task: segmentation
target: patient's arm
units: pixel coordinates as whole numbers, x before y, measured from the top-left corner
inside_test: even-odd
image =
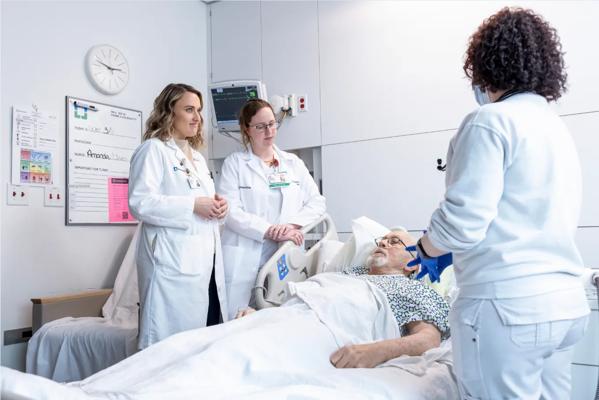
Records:
[[[417,356],[432,348],[440,346],[441,334],[437,328],[432,324],[421,321],[417,321],[407,324],[408,335],[400,338],[381,341],[372,343],[355,345],[344,346],[331,355],[330,360],[333,365],[338,368],[372,368],[387,361],[402,355],[406,355]]]

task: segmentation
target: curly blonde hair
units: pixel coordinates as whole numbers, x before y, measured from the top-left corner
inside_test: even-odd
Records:
[[[173,125],[174,119],[174,108],[177,101],[187,92],[193,93],[197,95],[200,101],[202,110],[204,105],[202,94],[199,91],[190,85],[179,83],[171,83],[166,86],[154,101],[154,107],[146,123],[146,130],[142,140],[147,140],[156,137],[163,141],[169,140],[173,135],[174,129]],[[200,121],[197,134],[192,137],[186,139],[195,150],[199,150],[204,144],[203,129],[203,119],[200,114]]]

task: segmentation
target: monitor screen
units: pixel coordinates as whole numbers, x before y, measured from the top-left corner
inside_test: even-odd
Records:
[[[237,123],[239,116],[239,112],[247,100],[259,98],[257,85],[248,85],[250,86],[228,87],[221,87],[211,88],[211,92],[214,109],[218,123]]]

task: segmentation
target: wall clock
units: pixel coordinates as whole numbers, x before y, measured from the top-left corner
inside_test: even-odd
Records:
[[[91,48],[86,55],[85,64],[86,73],[92,84],[97,90],[104,94],[110,95],[114,95],[122,91],[128,83],[130,73],[127,59],[121,51],[114,47],[109,45],[98,45]]]

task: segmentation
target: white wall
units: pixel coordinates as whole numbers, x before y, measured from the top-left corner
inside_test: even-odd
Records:
[[[192,84],[205,93],[207,86],[207,6],[199,1],[1,1],[1,120],[2,142],[0,157],[2,164],[2,178],[0,191],[2,223],[1,232],[1,331],[31,326],[31,297],[77,291],[88,288],[111,287],[134,228],[123,226],[64,226],[64,208],[43,208],[43,191],[33,187],[29,207],[6,206],[6,184],[10,181],[11,106],[35,103],[41,108],[58,114],[61,141],[60,162],[61,185],[64,189],[64,136],[65,94],[141,110],[145,120],[159,91],[169,82],[181,82]],[[105,96],[95,91],[84,75],[83,61],[87,50],[95,44],[109,43],[123,51],[130,64],[131,78],[125,90],[116,96]],[[2,364],[22,369],[24,345],[3,346]]]
[[[284,149],[294,149],[321,146],[320,114],[318,28],[318,4],[313,1],[227,1],[211,4],[211,80],[215,82],[227,80],[250,79],[260,79],[267,83],[268,96],[288,94],[307,95],[309,112],[301,114],[294,118],[286,118],[278,131],[277,144]],[[214,131],[213,136],[212,158],[223,158],[238,147],[236,143]]]
[[[463,57],[469,37],[484,19],[506,5],[519,5],[537,10],[557,29],[562,41],[569,78],[569,91],[554,107],[571,130],[580,155],[584,182],[584,201],[577,241],[586,264],[599,269],[599,171],[596,167],[599,118],[599,89],[596,72],[599,67],[599,49],[593,41],[599,36],[599,3],[588,1],[481,2],[463,1],[252,1],[211,4],[213,24],[211,46],[213,78],[238,79],[252,75],[265,81],[270,94],[306,90],[312,100],[317,95],[319,109],[314,107],[281,129],[277,141],[287,149],[321,146],[323,186],[328,208],[342,237],[350,232],[351,220],[364,214],[388,225],[403,225],[412,230],[424,229],[444,192],[444,174],[436,169],[436,158],[445,159],[447,145],[463,117],[476,106],[470,85],[462,70]],[[230,140],[217,135],[214,139],[212,158],[225,157],[233,147]],[[598,368],[582,364],[599,365],[596,351],[591,358],[577,359],[576,370],[589,375]],[[243,28],[243,39],[224,33],[226,24]],[[575,379],[575,385],[585,385],[580,394],[591,389],[588,381]]]

